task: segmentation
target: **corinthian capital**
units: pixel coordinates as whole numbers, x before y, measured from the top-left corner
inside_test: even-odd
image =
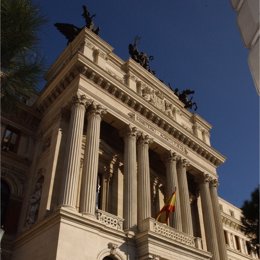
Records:
[[[72,97],[72,104],[75,104],[84,105],[85,107],[87,100],[85,95],[82,95],[78,93]]]
[[[200,177],[201,182],[204,183],[209,183],[211,180],[211,176],[210,178],[209,174],[206,173],[202,173]]]
[[[131,125],[132,124],[128,124],[127,126],[123,128],[120,132],[120,135],[123,137],[136,137],[138,133],[138,131],[136,127]]]
[[[102,116],[107,113],[107,109],[102,106],[103,105],[97,104],[97,103],[93,101],[94,102],[91,102],[88,106],[88,114],[91,115],[98,115]]]
[[[152,143],[153,141],[154,140],[150,137],[148,137],[150,136],[143,133],[140,133],[138,140],[138,143],[141,144],[148,144],[148,145]]]
[[[190,164],[190,162],[186,159],[184,159],[179,156],[178,155],[177,160],[179,160],[180,166],[184,168],[187,168]]]
[[[212,187],[213,187],[217,188],[219,184],[219,181],[216,179],[211,179],[210,183]]]
[[[180,157],[176,154],[178,153],[176,153],[171,150],[168,151],[168,152],[164,154],[162,160],[163,158],[165,162],[176,162],[179,158]]]

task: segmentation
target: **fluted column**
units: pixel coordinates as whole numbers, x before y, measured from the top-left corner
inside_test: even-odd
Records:
[[[170,217],[170,225],[175,228],[179,231],[182,231],[182,221],[180,203],[180,198],[179,194],[180,194],[178,182],[177,171],[176,165],[177,155],[171,151],[170,151],[168,155],[166,155],[166,170],[167,184],[166,189],[167,187],[167,192],[166,196],[169,198],[175,189],[176,187],[176,200],[175,211]]]
[[[83,165],[82,177],[81,188],[80,207],[80,211],[84,214],[95,215],[96,195],[98,168],[99,153],[100,133],[101,117],[105,112],[101,105],[99,105],[92,103],[88,109],[87,117],[88,121],[86,137],[86,144],[84,160]]]
[[[225,240],[223,228],[223,224],[221,219],[221,215],[219,207],[219,202],[218,198],[217,189],[218,181],[215,179],[210,181],[210,192],[213,210],[215,222],[215,226],[218,240],[218,244],[220,259],[223,260],[228,260],[227,253],[226,245]]]
[[[182,231],[192,236],[193,236],[193,229],[191,211],[189,196],[186,167],[188,166],[188,162],[184,159],[181,159],[179,162],[177,172],[179,188],[180,204],[181,208],[182,224]]]
[[[124,136],[124,204],[123,208],[124,222],[124,229],[132,229],[137,226],[137,176],[136,153],[136,143],[137,129],[129,125],[125,131]]]
[[[216,239],[218,238],[216,233],[214,216],[211,199],[209,187],[209,180],[210,182],[209,176],[206,174],[202,176],[202,179],[200,185],[200,192],[202,205],[203,213],[203,217],[205,229],[206,240],[208,251],[210,251],[213,255],[213,256],[212,260],[222,260],[219,255],[218,243],[220,243],[220,241]]]
[[[62,206],[68,206],[72,208],[76,208],[76,195],[77,187],[79,179],[80,159],[80,154],[81,150],[84,119],[85,111],[86,99],[84,95],[78,95],[73,97],[73,103],[71,109],[71,114],[69,127],[67,137],[67,142],[65,155],[64,162],[64,174],[65,178],[63,184],[63,190],[61,202]]]
[[[137,178],[138,184],[137,182],[138,192],[138,223],[139,229],[142,225],[142,221],[149,217],[151,217],[151,200],[150,181],[150,177],[149,156],[149,145],[152,141],[152,139],[150,139],[148,135],[143,135],[143,134],[139,137],[138,142],[137,148],[138,154],[138,174]]]

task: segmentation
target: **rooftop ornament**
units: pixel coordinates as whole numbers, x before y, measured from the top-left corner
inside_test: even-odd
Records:
[[[82,17],[83,17],[85,21],[85,25],[82,27],[81,28],[76,26],[72,24],[66,23],[55,23],[54,26],[65,36],[68,41],[67,44],[68,44],[74,40],[76,36],[80,33],[80,31],[86,27],[87,28],[94,32],[94,33],[98,35],[99,31],[99,27],[95,27],[93,20],[93,19],[96,15],[97,14],[91,15],[90,14],[86,6],[84,5],[82,6],[83,10]]]
[[[133,43],[130,43],[128,47],[129,53],[132,59],[138,63],[147,70],[154,75],[155,75],[155,71],[151,70],[149,63],[150,61],[154,59],[154,57],[153,56],[149,56],[145,53],[138,50],[137,46],[141,38],[142,37],[136,36]]]
[[[186,89],[180,92],[178,88],[177,88],[175,89],[174,90],[174,94],[178,96],[179,100],[183,102],[185,106],[184,107],[188,109],[193,109],[194,106],[194,111],[198,110],[197,109],[197,103],[192,101],[193,97],[192,95],[189,99],[188,96],[194,94],[195,92],[194,90]]]

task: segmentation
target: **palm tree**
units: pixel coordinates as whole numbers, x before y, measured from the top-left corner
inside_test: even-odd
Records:
[[[29,96],[37,90],[37,84],[43,70],[42,61],[37,54],[37,49],[36,49],[38,41],[37,32],[39,28],[46,20],[41,16],[38,8],[32,4],[31,0],[1,0],[1,15],[2,27],[1,35],[2,33],[1,51],[2,55],[1,62],[1,71],[0,75],[1,81],[1,100],[3,105],[8,99],[8,103],[15,100],[20,96]]]

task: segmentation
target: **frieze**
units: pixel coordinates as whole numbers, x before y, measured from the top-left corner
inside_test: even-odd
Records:
[[[172,145],[176,148],[182,152],[186,154],[188,153],[185,147],[178,142],[170,138],[166,135],[160,131],[156,129],[156,128],[149,124],[143,119],[133,113],[130,113],[129,115],[132,119],[137,121],[147,128],[152,131],[157,135],[164,139],[165,140],[171,145]]]
[[[124,83],[124,80],[120,77],[118,76],[113,72],[111,70],[107,69],[107,72],[113,77],[117,80],[122,83]]]
[[[180,113],[180,110],[175,107],[171,102],[167,100],[162,92],[158,90],[154,90],[154,89],[140,82],[138,82],[137,87],[137,93],[141,96],[148,102],[150,103],[168,116],[173,119],[176,120],[176,113]]]

